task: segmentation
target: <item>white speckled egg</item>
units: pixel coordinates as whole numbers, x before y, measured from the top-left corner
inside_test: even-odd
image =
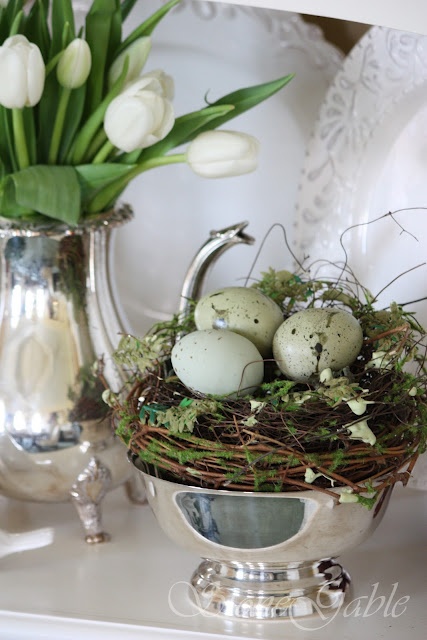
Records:
[[[253,343],[246,338],[236,333],[226,330],[211,330],[197,330],[184,336],[173,347],[171,357],[172,365],[176,374],[186,387],[196,392],[208,395],[245,395],[253,392],[263,382],[264,370],[264,365],[261,355]]]
[[[327,368],[338,371],[351,364],[359,354],[363,341],[363,333],[360,325],[356,318],[346,311],[328,308],[329,309],[307,309],[294,314],[284,321],[275,334],[273,341],[273,354],[281,371],[290,379],[303,382]]]
[[[241,287],[227,287],[208,294],[200,299],[195,308],[195,322],[198,329],[228,329],[245,337],[253,342],[263,357],[271,356],[273,335],[283,321],[283,313],[279,306],[270,298],[255,288]]]

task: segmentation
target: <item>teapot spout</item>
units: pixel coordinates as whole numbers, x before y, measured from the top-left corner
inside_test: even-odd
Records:
[[[204,282],[209,269],[211,268],[218,257],[230,247],[240,244],[252,245],[255,240],[252,236],[246,234],[244,230],[247,226],[249,222],[245,221],[225,228],[220,230],[212,230],[208,239],[201,247],[191,262],[184,279],[179,306],[179,313],[183,318],[190,312],[191,302],[200,298]]]

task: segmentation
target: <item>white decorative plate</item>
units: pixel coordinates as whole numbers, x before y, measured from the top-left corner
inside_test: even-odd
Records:
[[[129,322],[128,329],[141,334],[154,322],[173,313],[177,309],[182,282],[189,263],[212,229],[219,229],[244,220],[250,221],[246,231],[258,240],[253,247],[242,246],[231,249],[218,262],[209,277],[209,288],[235,284],[247,275],[262,239],[274,222],[284,223],[292,240],[297,187],[309,135],[321,101],[342,60],[342,54],[325,41],[317,28],[306,24],[298,14],[225,4],[183,1],[162,22],[155,31],[152,51],[146,69],[162,68],[174,77],[176,86],[175,106],[177,115],[203,107],[206,93],[211,101],[237,88],[264,82],[292,72],[297,75],[284,90],[256,108],[231,121],[225,128],[245,131],[256,136],[262,144],[258,171],[246,176],[216,180],[205,180],[194,175],[187,166],[176,165],[157,169],[142,175],[132,183],[122,198],[134,207],[135,219],[117,233],[114,264],[118,295]],[[268,239],[255,273],[269,266],[283,267],[290,264],[281,232],[276,231]],[[148,15],[146,3],[139,2],[129,18],[131,28]],[[150,13],[162,3],[158,0],[150,0]]]
[[[340,234],[353,225],[362,225],[344,234],[343,239],[349,262],[359,280],[375,294],[405,271],[425,262],[427,241],[427,182],[427,36],[373,26],[362,38],[343,63],[324,99],[308,150],[300,185],[297,209],[296,247],[298,255],[309,254],[311,259],[343,260],[344,256],[340,243]],[[378,303],[387,305],[393,299],[403,304],[427,296],[427,272],[425,265],[399,278],[382,293]],[[422,323],[427,324],[427,301],[412,305]],[[378,222],[372,223],[377,217],[401,209],[406,210]]]

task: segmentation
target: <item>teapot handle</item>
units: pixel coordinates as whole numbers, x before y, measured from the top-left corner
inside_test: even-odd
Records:
[[[225,228],[220,230],[212,230],[208,239],[201,247],[194,257],[186,273],[182,287],[179,308],[179,313],[182,317],[186,317],[190,311],[191,301],[196,300],[200,298],[205,278],[210,267],[212,267],[217,258],[230,247],[239,244],[244,244],[251,245],[256,241],[253,237],[245,233],[244,230],[247,226],[249,222],[245,221]]]

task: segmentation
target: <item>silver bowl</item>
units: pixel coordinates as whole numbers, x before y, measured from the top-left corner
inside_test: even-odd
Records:
[[[148,474],[142,462],[136,456],[130,456],[132,462],[144,476],[149,504],[161,528],[178,545],[200,556],[204,559],[192,575],[189,596],[194,605],[208,613],[243,618],[266,619],[288,618],[309,615],[324,610],[331,611],[341,606],[350,586],[350,576],[334,558],[363,542],[376,528],[382,519],[391,492],[390,488],[385,490],[372,510],[355,502],[337,503],[332,496],[313,490],[296,492],[262,493],[206,489],[174,483]],[[339,494],[342,490],[338,488],[334,490]]]

